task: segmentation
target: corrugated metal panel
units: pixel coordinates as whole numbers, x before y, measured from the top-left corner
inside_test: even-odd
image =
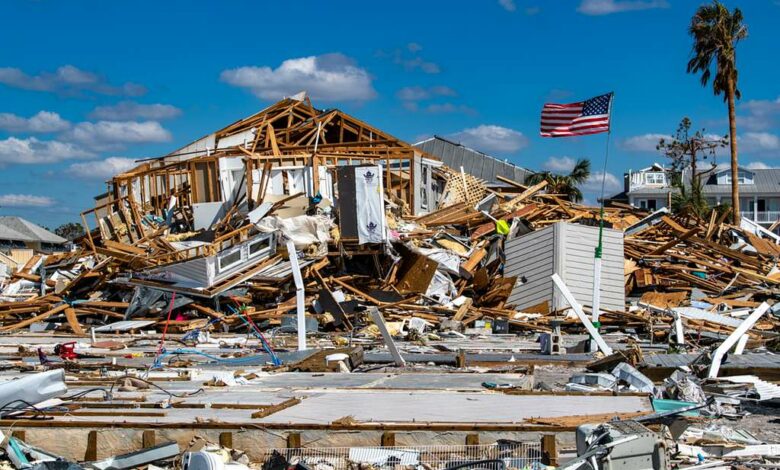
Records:
[[[462,165],[465,172],[488,182],[498,183],[496,176],[500,175],[522,183],[530,172],[523,168],[477,151],[449,141],[440,137],[434,137],[414,145],[418,148],[441,159],[444,164],[458,172]]]
[[[508,300],[508,304],[513,304],[520,310],[551,300],[553,287],[550,277],[553,273],[554,266],[553,227],[551,226],[508,241],[505,246],[506,261],[505,276],[517,276],[519,281],[524,276],[527,283],[520,285],[516,284]]]
[[[561,246],[564,251],[558,255],[562,257],[563,271],[561,275],[569,288],[580,303],[588,305],[592,304],[594,252],[598,242],[598,227],[594,227],[576,224],[559,223],[561,230]],[[606,309],[625,310],[623,235],[620,231],[609,229],[604,229],[601,280],[601,306]],[[557,308],[565,307],[564,303],[557,306]]]
[[[745,375],[743,376],[737,376],[723,377],[719,380],[725,380],[734,383],[748,383],[753,385],[758,393],[761,400],[776,399],[780,399],[780,386],[771,383],[760,379],[759,377],[750,375]]]

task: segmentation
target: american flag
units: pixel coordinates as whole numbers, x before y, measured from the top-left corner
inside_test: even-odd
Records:
[[[608,93],[581,102],[566,104],[560,104],[548,103],[543,106],[541,117],[541,137],[559,137],[585,135],[610,131],[610,105],[614,93]]]

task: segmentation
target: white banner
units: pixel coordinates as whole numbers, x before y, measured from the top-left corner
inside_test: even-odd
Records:
[[[359,239],[359,244],[376,243],[381,243],[386,240],[386,237],[381,167],[377,166],[355,167],[356,187],[356,202],[357,224]]]

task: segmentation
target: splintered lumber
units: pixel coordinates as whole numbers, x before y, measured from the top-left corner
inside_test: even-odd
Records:
[[[73,333],[79,336],[83,336],[86,334],[78,321],[76,311],[71,307],[64,310],[67,322]]]
[[[68,303],[64,303],[56,307],[45,312],[17,323],[0,327],[0,331],[11,331],[19,329],[24,328],[32,324],[46,319],[61,312],[70,307]]]
[[[488,253],[486,249],[479,247],[481,248],[476,249],[472,254],[466,261],[462,263],[461,267],[467,272],[472,276],[478,267],[482,260],[486,257]]]
[[[473,300],[470,298],[466,298],[462,305],[458,309],[456,313],[452,318],[453,320],[458,321],[462,321],[473,304]]]
[[[534,194],[546,187],[548,183],[545,179],[539,183],[530,187],[514,198],[505,204],[506,207],[512,208]]]
[[[652,251],[648,254],[649,256],[658,255],[665,253],[668,249],[673,247],[682,241],[686,240],[695,235],[699,232],[699,227],[692,228],[694,229],[686,231],[681,235],[677,238],[673,239],[661,246]]]

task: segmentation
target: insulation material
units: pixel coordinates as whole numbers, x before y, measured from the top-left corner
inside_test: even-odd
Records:
[[[382,243],[386,239],[383,191],[382,186],[381,169],[377,166],[355,167],[357,225],[359,244],[376,243]]]
[[[438,301],[443,304],[448,304],[453,298],[457,297],[457,290],[450,276],[437,269],[432,279],[425,295]]]
[[[421,254],[438,263],[440,268],[444,269],[451,274],[458,275],[462,258],[457,254],[445,249],[427,248],[417,248],[416,251]]]
[[[318,253],[327,254],[327,244],[330,239],[330,230],[333,225],[332,221],[328,217],[322,216],[308,216],[304,215],[283,219],[277,216],[269,216],[259,221],[255,226],[262,232],[268,233],[278,231],[283,234],[285,238],[292,240],[297,250],[304,250],[312,245],[316,245]]]

